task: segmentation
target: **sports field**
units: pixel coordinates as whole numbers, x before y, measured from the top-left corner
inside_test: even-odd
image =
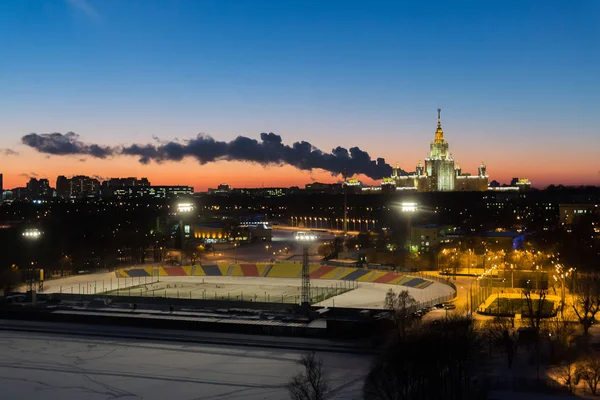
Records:
[[[236,300],[266,302],[300,303],[301,278],[250,276],[150,276],[124,277],[119,273],[108,273],[79,275],[46,281],[44,285],[44,293],[86,294],[160,297],[205,299]],[[454,292],[450,286],[434,281],[419,287],[406,286],[403,282],[418,282],[418,278],[404,277],[394,284],[381,283],[355,280],[311,279],[311,300],[313,304],[330,307],[375,308],[383,308],[386,292],[390,289],[395,291],[408,290],[415,299],[424,304],[450,300]]]
[[[287,303],[297,304],[301,303],[300,286],[300,280],[294,279],[279,280],[266,278],[257,280],[250,278],[236,279],[232,277],[211,278],[191,277],[176,278],[172,277],[164,277],[157,281],[146,283],[136,283],[133,278],[134,285],[105,292],[109,295],[178,298],[222,300]],[[347,292],[355,288],[354,282],[341,281],[330,284],[323,282],[311,286],[311,303],[316,303],[337,295]]]

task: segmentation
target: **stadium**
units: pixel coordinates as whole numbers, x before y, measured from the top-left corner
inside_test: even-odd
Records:
[[[223,263],[188,266],[133,266],[106,273],[78,275],[45,282],[44,293],[62,293],[67,294],[147,297],[268,303],[299,304],[302,264],[291,262],[275,263]],[[352,267],[344,267],[321,265],[310,265],[309,274],[311,285],[310,296],[311,304],[316,306],[377,309],[383,307],[385,295],[390,288],[396,291],[407,290],[421,304],[432,304],[453,299],[456,289],[432,276],[414,276],[401,273]]]

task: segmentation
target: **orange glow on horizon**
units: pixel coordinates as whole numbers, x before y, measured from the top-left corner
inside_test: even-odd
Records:
[[[302,171],[288,165],[274,165],[266,166],[243,162],[223,161],[201,165],[191,158],[180,162],[141,164],[133,157],[120,157],[105,159],[84,158],[73,156],[46,156],[28,150],[19,156],[3,157],[6,162],[1,171],[4,175],[4,190],[25,185],[30,176],[50,179],[51,186],[55,186],[57,176],[88,175],[106,179],[114,177],[147,177],[152,185],[184,185],[193,186],[196,191],[205,191],[209,188],[214,188],[223,183],[228,184],[235,188],[244,187],[283,187],[298,186],[302,188],[308,183],[317,181],[327,183],[340,182],[342,178],[322,170]],[[549,164],[535,163],[530,160],[520,160],[512,156],[508,160],[497,155],[486,160],[490,181],[495,180],[501,183],[509,183],[513,177],[528,177],[534,187],[543,188],[551,184],[576,185],[600,185],[600,174],[597,168],[591,171],[588,160],[576,159],[572,161],[569,168],[564,168],[564,163],[553,163]],[[479,160],[466,153],[464,159],[459,160],[464,172],[476,173]],[[360,181],[370,185],[378,185],[381,181],[374,181],[359,175]],[[415,169],[409,167],[410,163],[401,163],[402,168],[409,171]],[[589,171],[588,175],[572,171]]]

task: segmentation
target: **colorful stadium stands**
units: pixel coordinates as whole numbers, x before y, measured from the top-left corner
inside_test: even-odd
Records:
[[[290,263],[264,264],[242,263],[244,264],[220,264],[191,266],[155,267],[121,269],[115,272],[117,278],[141,277],[160,276],[174,277],[179,276],[227,276],[252,277],[299,278],[301,274],[302,264]],[[316,265],[311,265],[309,271],[311,279],[341,280],[392,284],[421,289],[425,288],[432,284],[432,281],[399,273],[350,267],[343,267]]]

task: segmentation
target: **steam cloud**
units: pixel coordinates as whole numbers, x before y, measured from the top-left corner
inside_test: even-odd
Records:
[[[340,174],[346,171],[348,175],[363,174],[373,179],[379,179],[392,175],[392,167],[382,158],[372,159],[368,153],[357,147],[349,148],[337,147],[329,153],[323,152],[306,141],[296,142],[291,145],[283,144],[281,136],[273,133],[261,133],[260,141],[241,136],[229,142],[218,141],[209,136],[201,134],[194,138],[181,142],[170,141],[153,144],[136,144],[124,146],[110,147],[84,143],[79,139],[79,135],[69,132],[65,134],[57,133],[42,134],[32,133],[22,137],[22,142],[42,153],[57,155],[84,155],[100,158],[119,155],[138,156],[141,163],[146,164],[152,161],[159,163],[167,161],[180,161],[187,157],[193,157],[201,164],[224,160],[251,162],[266,165],[290,165],[302,170],[322,169],[335,174]]]

